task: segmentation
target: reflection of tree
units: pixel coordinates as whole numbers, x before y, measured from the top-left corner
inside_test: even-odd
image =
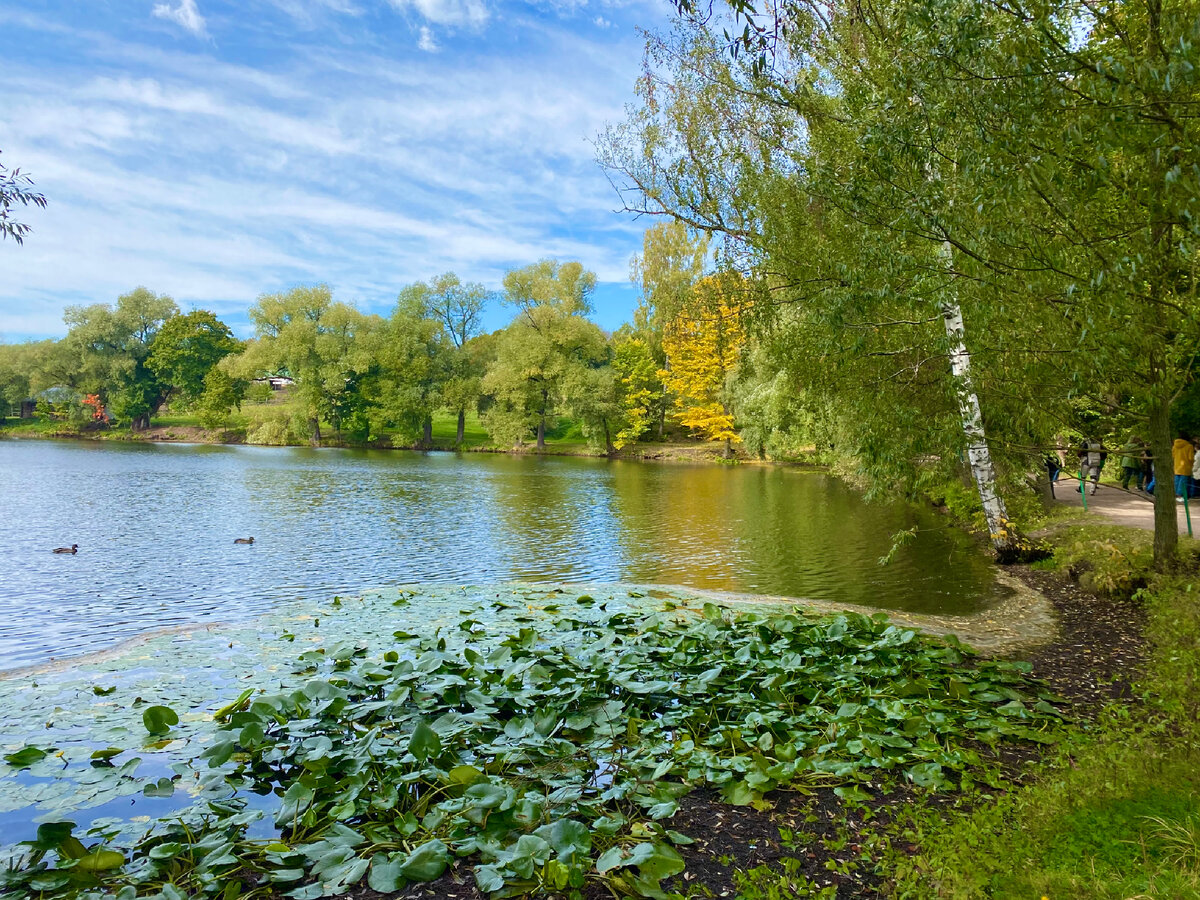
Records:
[[[623,524],[614,519],[607,464],[593,460],[571,459],[504,458],[495,476],[494,515],[506,549],[505,571],[516,580],[613,581],[621,577],[620,561],[624,555],[618,539]]]

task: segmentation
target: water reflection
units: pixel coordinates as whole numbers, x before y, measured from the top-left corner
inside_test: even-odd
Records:
[[[297,597],[322,597],[403,582],[472,583],[535,581],[666,583],[732,591],[776,594],[928,612],[967,612],[991,601],[994,589],[987,561],[967,540],[930,514],[904,506],[869,505],[828,475],[785,468],[661,465],[581,459],[268,448],[4,441],[0,446],[0,546],[0,668],[10,668],[92,650],[158,626],[248,617]],[[927,529],[887,567],[877,566],[894,533],[917,523]],[[78,556],[54,556],[49,548],[78,542]],[[254,535],[254,546],[234,546],[234,537]]]

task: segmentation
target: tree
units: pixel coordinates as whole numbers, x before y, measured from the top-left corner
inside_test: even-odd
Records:
[[[441,318],[436,316],[429,300],[429,287],[419,282],[402,290],[381,345],[380,358],[384,374],[384,385],[381,390],[381,409],[388,424],[399,427],[403,433],[424,449],[432,448],[432,414],[443,403],[445,383],[455,361],[451,356],[452,348]]]
[[[735,274],[723,273],[702,279],[685,303],[664,326],[663,345],[669,367],[658,373],[674,398],[674,417],[694,434],[708,441],[724,441],[724,455],[731,456],[733,443],[741,441],[734,428],[734,418],[730,405],[729,383],[735,371],[745,338],[740,316],[749,305],[744,282]]]
[[[1019,197],[1021,185],[1033,185],[1020,159],[1062,167],[1064,141],[1046,142],[1032,117],[1092,108],[1052,93],[1073,90],[1078,67],[1053,58],[1076,43],[1071,4],[1041,5],[1033,12],[947,0],[905,0],[873,5],[802,2],[764,8],[733,0],[732,17],[748,24],[739,38],[726,17],[690,17],[671,38],[651,42],[641,108],[609,135],[601,159],[627,179],[635,210],[676,216],[694,228],[723,236],[727,252],[741,256],[769,281],[774,301],[757,309],[772,341],[785,329],[812,367],[805,387],[826,389],[858,433],[851,449],[861,465],[881,483],[915,486],[932,466],[952,473],[957,458],[968,458],[999,556],[1017,550],[997,487],[1029,459],[1021,451],[1001,453],[999,478],[994,474],[984,421],[1015,439],[1046,432],[1053,418],[1034,403],[1015,404],[1010,397],[1041,389],[1057,362],[1078,363],[1063,346],[1055,309],[1074,290],[1058,261],[1029,252],[1042,241],[1037,189]],[[1031,347],[1029,337],[1046,320],[1054,322],[1049,340]],[[980,351],[987,365],[971,367],[970,356]]]
[[[23,243],[24,238],[31,230],[30,226],[14,219],[14,208],[18,205],[25,207],[32,205],[44,209],[47,203],[44,195],[30,190],[34,183],[30,177],[22,174],[20,168],[8,169],[0,162],[0,239],[11,237],[19,244]]]
[[[482,373],[466,345],[480,333],[482,312],[491,293],[479,283],[463,284],[455,273],[449,272],[434,278],[430,284],[418,283],[407,288],[401,294],[419,295],[425,310],[422,317],[434,319],[441,324],[450,346],[444,349],[444,370],[441,383],[442,402],[457,414],[456,446],[461,446],[464,436],[466,410],[477,402],[480,393]]]
[[[232,331],[211,312],[204,310],[196,310],[187,314],[175,316],[164,323],[156,336],[146,364],[156,377],[170,385],[188,403],[196,401],[206,389],[206,377],[221,359],[240,349],[240,343],[233,335]]]
[[[314,444],[321,441],[320,423],[324,418],[338,433],[347,421],[362,422],[368,414],[365,408],[368,402],[361,383],[377,364],[378,343],[384,324],[380,317],[365,315],[347,304],[333,301],[331,289],[327,285],[299,286],[285,293],[260,296],[248,312],[257,334],[233,366],[234,374],[250,379],[265,374],[285,374],[295,379],[303,417]]]
[[[617,403],[623,422],[613,441],[615,448],[620,449],[639,440],[657,421],[661,423],[660,413],[664,389],[654,355],[646,341],[638,337],[622,336],[616,341],[611,364]]]
[[[170,393],[171,385],[157,377],[147,363],[155,338],[165,323],[178,314],[178,307],[169,296],[156,294],[143,286],[119,297],[115,308],[106,304],[67,307],[63,318],[70,329],[61,344],[75,362],[70,372],[65,373],[64,383],[84,393],[97,394],[119,420],[128,421],[132,430],[144,430]]]
[[[644,344],[656,364],[655,369],[663,369],[669,366],[663,348],[664,324],[675,316],[688,301],[697,282],[704,276],[710,242],[705,235],[693,236],[682,221],[671,219],[648,228],[643,237],[643,252],[631,260],[631,279],[640,289],[639,301],[634,313],[633,332]],[[657,384],[658,394],[651,409],[656,416],[659,439],[663,437],[665,417],[671,401],[660,379]]]
[[[505,301],[518,309],[517,315],[497,340],[496,359],[483,379],[483,389],[491,396],[492,404],[484,417],[490,434],[497,443],[518,443],[535,430],[537,449],[545,448],[546,421],[558,407],[569,405],[564,388],[580,383],[579,369],[600,366],[606,359],[606,342],[599,328],[584,317],[590,310],[589,297],[595,285],[595,275],[576,262],[561,263],[548,259],[508,273],[504,278]]]
[[[195,404],[201,426],[210,429],[224,428],[228,423],[230,410],[242,402],[242,393],[237,382],[221,368],[213,366],[204,374],[203,389]]]

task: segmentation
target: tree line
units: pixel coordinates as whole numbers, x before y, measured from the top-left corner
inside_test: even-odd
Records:
[[[67,307],[63,318],[69,329],[62,339],[0,346],[0,408],[9,411],[32,396],[81,422],[103,410],[117,422],[141,431],[164,406],[193,411],[205,427],[222,428],[255,382],[272,375],[293,379],[290,434],[272,442],[327,439],[366,444],[386,438],[397,444],[430,448],[434,413],[445,410],[457,417],[456,445],[462,445],[467,417],[476,414],[494,443],[503,447],[531,444],[540,450],[560,417],[570,417],[599,451],[611,453],[637,442],[678,432],[721,443],[727,453],[743,438],[735,409],[748,388],[738,379],[739,361],[749,344],[744,319],[753,302],[751,281],[713,266],[706,241],[674,221],[650,228],[632,269],[642,294],[633,320],[610,335],[588,318],[597,277],[579,262],[548,259],[506,273],[500,298],[514,313],[506,328],[485,334],[481,315],[493,294],[480,284],[462,282],[453,272],[403,287],[389,316],[370,314],[335,298],[327,285],[312,285],[260,296],[248,311],[254,336],[243,342],[210,310],[180,311],[173,299],[140,286],[111,303]]]

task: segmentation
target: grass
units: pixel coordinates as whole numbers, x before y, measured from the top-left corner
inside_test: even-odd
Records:
[[[1069,528],[1057,537],[1057,567],[1091,578],[1091,588],[1146,605],[1149,651],[1147,671],[1137,686],[1139,701],[1112,704],[1092,727],[1077,726],[1030,785],[985,803],[981,797],[970,811],[946,814],[926,809],[915,814],[892,836],[898,845],[917,844],[918,855],[895,853],[883,863],[897,898],[1071,898],[1075,900],[1126,900],[1130,898],[1200,898],[1200,699],[1197,682],[1200,662],[1200,594],[1191,575],[1158,576],[1149,569],[1150,534],[1128,527]],[[1184,564],[1195,571],[1194,549],[1184,550]]]

